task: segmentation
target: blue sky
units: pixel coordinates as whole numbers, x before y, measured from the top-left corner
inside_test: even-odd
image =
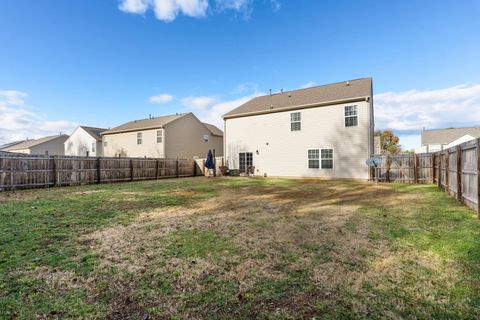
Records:
[[[401,135],[404,146],[413,147],[419,143],[418,136],[420,128],[480,125],[480,0],[446,1],[311,0],[89,0],[75,1],[53,0],[0,0],[0,142],[71,130],[76,124],[109,127],[134,119],[177,112],[192,111],[205,121],[221,124],[220,115],[251,97],[266,92],[293,89],[308,85],[321,84],[368,76],[373,76],[378,129],[391,128]]]

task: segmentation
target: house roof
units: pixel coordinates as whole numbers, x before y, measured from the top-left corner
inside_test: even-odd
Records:
[[[251,115],[283,111],[292,109],[323,105],[327,105],[337,103],[341,103],[346,101],[364,99],[372,95],[372,78],[363,78],[358,79],[302,89],[289,91],[256,97],[224,115],[224,119],[232,118]]]
[[[205,123],[203,123],[211,133],[212,135],[219,136],[223,136],[223,131],[221,130],[217,127],[211,124]]]
[[[79,127],[85,130],[85,131],[98,141],[100,141],[102,140],[101,135],[101,133],[108,130],[109,129],[101,128],[91,127],[85,126],[81,126]]]
[[[146,119],[134,120],[108,130],[101,133],[103,135],[115,133],[126,132],[140,130],[150,129],[161,128],[167,124],[172,122],[186,115],[187,113],[170,115],[155,117],[150,119]]]
[[[16,141],[8,143],[1,145],[0,146],[0,151],[7,150],[7,148],[9,148],[19,144],[25,141],[26,140],[22,140],[20,141]]]
[[[447,144],[467,134],[472,136],[476,138],[480,138],[480,127],[468,127],[464,128],[453,128],[441,129],[423,130],[421,134],[421,141],[422,145],[437,144]]]
[[[70,136],[63,134],[62,135],[58,135],[45,137],[38,139],[31,139],[7,148],[4,150],[9,151],[24,149],[28,149],[35,146],[54,140],[60,138],[65,138],[65,140]]]

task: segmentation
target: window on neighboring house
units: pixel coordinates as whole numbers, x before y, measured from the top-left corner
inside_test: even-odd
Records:
[[[92,144],[92,148],[91,149],[94,154],[96,151],[96,142],[93,142]]]
[[[207,134],[203,135],[203,138],[204,142],[208,142],[209,140],[209,136],[210,135]]]
[[[162,130],[157,130],[157,143],[162,143],[163,141],[163,134]]]
[[[334,164],[333,155],[333,149],[321,149],[321,168],[324,169],[333,169]]]
[[[105,136],[103,139],[103,146],[106,147],[107,147],[108,143],[107,139]]]
[[[319,169],[320,165],[319,162],[319,149],[309,149],[308,152],[308,168],[311,169]]]
[[[245,173],[248,167],[253,165],[253,153],[251,152],[242,152],[244,153],[239,153],[239,171],[243,173],[244,171]]]
[[[299,112],[295,112],[290,114],[291,118],[291,131],[300,131],[301,129],[301,113]]]
[[[345,127],[349,127],[358,126],[358,109],[356,105],[352,105],[354,106],[345,106],[344,110],[345,118]]]
[[[142,143],[142,134],[143,133],[139,132],[137,134],[137,145],[141,145]]]

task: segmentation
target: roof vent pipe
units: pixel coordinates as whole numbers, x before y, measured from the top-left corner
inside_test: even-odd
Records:
[[[283,87],[281,90],[281,94],[283,94]]]
[[[271,97],[272,95],[272,89],[269,89],[269,93]]]
[[[346,84],[348,86],[350,86],[350,81],[347,81]]]

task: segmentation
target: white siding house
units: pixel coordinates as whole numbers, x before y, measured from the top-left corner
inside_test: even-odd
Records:
[[[1,150],[16,153],[30,154],[43,155],[64,155],[64,142],[68,139],[68,135],[61,134],[54,136],[50,136],[38,139],[30,139],[20,143],[13,145]]]
[[[65,149],[65,155],[78,156],[103,156],[102,147],[102,143],[101,132],[105,131],[108,129],[90,127],[84,126],[78,126],[64,143]]]
[[[346,82],[258,97],[224,115],[225,125],[225,145],[226,163],[230,169],[239,169],[242,173],[249,166],[255,166],[255,174],[271,176],[349,178],[368,179],[370,171],[365,162],[373,153],[373,115],[372,82],[371,77]]]
[[[480,137],[480,127],[466,127],[464,128],[455,128],[437,129],[423,130],[421,134],[421,146],[414,151],[417,153],[424,153],[435,152],[443,150]]]

